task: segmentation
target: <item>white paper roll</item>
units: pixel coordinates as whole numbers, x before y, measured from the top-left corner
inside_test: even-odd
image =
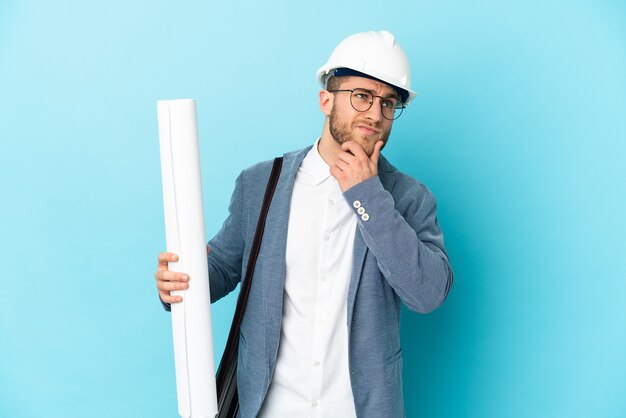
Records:
[[[190,278],[188,290],[171,292],[183,296],[183,302],[172,304],[172,321],[179,416],[186,418],[214,418],[217,413],[217,400],[215,382],[208,274],[198,141],[195,100],[170,100],[157,102],[166,234],[166,251],[178,254],[179,262],[169,264],[170,270],[187,273]]]

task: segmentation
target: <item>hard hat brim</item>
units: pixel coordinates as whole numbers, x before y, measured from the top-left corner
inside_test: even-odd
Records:
[[[321,87],[326,88],[328,80],[333,76],[357,76],[374,79],[389,85],[398,91],[403,96],[400,92],[402,91],[407,93],[407,98],[402,100],[404,104],[407,105],[418,95],[415,91],[399,86],[400,83],[395,82],[389,77],[383,74],[377,74],[373,71],[369,71],[369,73],[365,73],[348,67],[340,67],[328,68],[325,66],[319,68],[316,74],[316,77]],[[338,75],[336,70],[348,70],[347,72],[339,71]],[[350,74],[351,71],[355,74]]]

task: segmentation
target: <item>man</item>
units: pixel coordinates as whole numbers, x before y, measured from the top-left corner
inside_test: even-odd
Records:
[[[437,220],[435,199],[424,185],[397,170],[379,153],[388,140],[393,121],[416,94],[411,90],[408,60],[392,34],[385,32],[358,33],[343,40],[332,53],[327,64],[318,70],[320,108],[326,116],[322,134],[313,147],[285,154],[282,172],[273,199],[241,329],[238,368],[238,383],[241,417],[288,417],[404,417],[401,377],[402,361],[399,331],[401,301],[411,310],[424,313],[432,311],[444,301],[452,283],[452,273]],[[212,302],[235,288],[246,266],[271,162],[264,162],[243,171],[238,178],[224,226],[209,243],[209,273]],[[169,291],[187,288],[189,278],[183,273],[167,271],[167,263],[178,259],[174,254],[160,253],[156,276],[160,297],[165,304],[181,302],[181,296],[171,296]]]

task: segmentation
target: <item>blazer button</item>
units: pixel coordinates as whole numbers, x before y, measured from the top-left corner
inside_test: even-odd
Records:
[[[367,213],[363,213],[365,214],[362,214],[361,219],[366,222],[369,220],[369,215]]]
[[[353,207],[358,209],[359,208],[361,207],[361,202],[357,200],[356,199],[353,203]]]
[[[360,207],[357,209],[357,213],[360,215],[363,215],[365,213],[365,209],[364,207]]]

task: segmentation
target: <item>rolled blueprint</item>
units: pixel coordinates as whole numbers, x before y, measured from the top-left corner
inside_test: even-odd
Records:
[[[214,418],[217,413],[217,402],[214,367],[208,274],[197,129],[195,100],[169,100],[157,102],[158,120],[167,251],[178,254],[179,262],[169,263],[169,270],[187,273],[190,278],[188,290],[171,292],[183,297],[183,301],[171,305],[178,406],[180,416],[186,418]]]

